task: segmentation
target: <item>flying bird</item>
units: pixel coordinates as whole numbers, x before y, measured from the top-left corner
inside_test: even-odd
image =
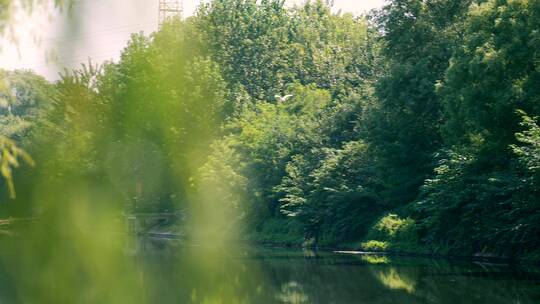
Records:
[[[290,94],[289,94],[284,96],[276,95],[275,96],[276,100],[282,102],[284,102],[290,98],[294,96]]]

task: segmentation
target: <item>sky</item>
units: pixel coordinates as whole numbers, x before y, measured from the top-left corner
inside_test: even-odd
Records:
[[[117,60],[122,50],[126,45],[131,33],[138,32],[150,33],[157,30],[159,0],[75,0],[71,14],[66,11],[60,12],[51,4],[45,4],[29,13],[22,8],[18,8],[11,30],[7,34],[0,38],[0,68],[8,70],[19,69],[31,69],[51,80],[58,80],[58,74],[65,68],[75,67],[91,58],[93,63],[100,63],[106,60]],[[334,0],[334,11],[349,12],[359,14],[384,5],[384,0]],[[191,16],[201,0],[183,0],[183,17]],[[301,4],[304,0],[287,0],[288,5]]]

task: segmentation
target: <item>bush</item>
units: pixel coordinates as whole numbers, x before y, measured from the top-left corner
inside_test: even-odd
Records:
[[[369,231],[366,238],[367,241],[361,244],[361,249],[369,251],[416,251],[418,247],[418,241],[416,223],[412,218],[401,218],[395,214],[387,214],[376,222]]]
[[[362,249],[368,251],[385,251],[387,250],[389,246],[388,242],[374,240],[370,240],[361,244]]]

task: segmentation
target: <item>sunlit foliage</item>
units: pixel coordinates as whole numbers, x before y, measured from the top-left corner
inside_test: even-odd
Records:
[[[13,30],[9,28],[14,24],[13,19],[18,8],[22,8],[28,12],[32,12],[33,10],[46,8],[51,2],[52,1],[46,0],[0,0],[0,35],[4,35],[6,30]],[[55,7],[62,9],[62,8],[69,7],[73,4],[74,0],[54,0],[52,2]],[[16,38],[11,32],[11,38]]]
[[[33,166],[34,162],[30,156],[23,150],[16,145],[13,141],[6,137],[0,135],[0,173],[5,180],[8,186],[9,194],[11,198],[15,198],[16,194],[13,179],[13,174],[12,170],[19,167],[21,160]]]

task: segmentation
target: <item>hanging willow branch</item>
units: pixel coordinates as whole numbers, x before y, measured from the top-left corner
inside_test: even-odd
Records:
[[[19,159],[21,159],[25,162],[31,166],[34,166],[35,164],[33,160],[28,153],[23,150],[17,146],[15,142],[8,138],[0,135],[0,173],[6,181],[10,197],[12,199],[16,198],[16,193],[13,181],[13,177],[12,172],[13,168],[19,167]]]

